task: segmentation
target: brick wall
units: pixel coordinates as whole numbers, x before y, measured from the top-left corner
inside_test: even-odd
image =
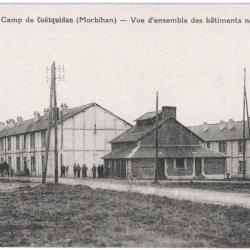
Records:
[[[186,167],[188,168],[184,169],[175,169],[174,166],[174,159],[167,159],[167,172],[168,176],[179,176],[192,175],[193,173],[193,159],[186,159]]]
[[[199,138],[190,131],[184,126],[180,124],[176,121],[176,120],[173,119],[169,120],[161,126],[159,128],[159,144],[162,145],[198,145],[200,140]],[[140,142],[144,145],[154,145],[155,139],[155,131],[152,131],[152,132],[145,136]]]
[[[204,174],[208,175],[211,174],[224,174],[225,172],[225,159],[217,158],[206,158],[208,159],[204,159]]]
[[[153,159],[132,159],[131,162],[131,172],[132,178],[141,179],[152,179],[154,176],[155,160]]]

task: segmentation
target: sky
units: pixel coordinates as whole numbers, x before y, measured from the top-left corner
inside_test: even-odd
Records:
[[[250,24],[213,24],[207,23],[197,24],[167,24],[131,23],[130,18],[135,17],[148,19],[149,17],[168,18],[184,17],[190,20],[194,17],[203,19],[207,17],[234,18],[250,18],[250,5],[238,4],[97,4],[15,4],[1,4],[0,9],[0,17],[18,18],[57,17],[92,17],[117,18],[118,22],[114,24],[79,24],[13,23],[0,22],[0,111],[0,121],[5,121],[10,118],[15,118],[20,115],[25,119],[32,118],[34,110],[42,113],[44,108],[49,106],[49,82],[46,82],[46,67],[51,65],[54,60],[57,66],[64,65],[65,71],[65,81],[57,83],[58,103],[67,103],[69,107],[73,107],[95,102],[131,123],[144,113],[155,109],[155,93],[159,90],[159,106],[177,106],[177,119],[186,126],[202,124],[203,122],[214,123],[231,118],[238,120],[242,120],[243,92],[243,69],[247,68],[246,85],[249,94],[250,88]],[[127,22],[119,22],[120,19],[127,19]]]

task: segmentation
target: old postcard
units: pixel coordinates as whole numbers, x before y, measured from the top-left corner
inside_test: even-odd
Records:
[[[250,122],[248,108],[250,84],[250,4],[64,4],[0,4],[0,222],[0,247],[175,247],[187,248],[196,247],[250,247]]]

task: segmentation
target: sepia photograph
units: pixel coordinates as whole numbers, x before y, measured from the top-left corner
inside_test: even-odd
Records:
[[[35,3],[0,3],[0,211],[0,247],[85,248],[250,248],[250,118],[249,114],[250,72],[250,4],[154,3]]]

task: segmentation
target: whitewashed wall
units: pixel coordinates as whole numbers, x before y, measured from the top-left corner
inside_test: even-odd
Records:
[[[85,163],[89,170],[87,174],[91,175],[91,168],[93,164],[103,164],[102,156],[110,152],[111,146],[108,142],[131,127],[124,121],[97,105],[91,107],[58,125],[58,151],[59,173],[60,175],[60,169],[61,163],[69,166],[69,171],[70,175],[73,175],[73,165],[74,163],[82,165]],[[8,161],[8,156],[12,156],[12,167],[16,173],[17,168],[16,163],[16,157],[20,157],[22,171],[24,168],[23,158],[27,157],[27,166],[31,171],[31,157],[35,155],[36,163],[36,172],[29,172],[34,176],[41,176],[42,172],[42,155],[45,155],[45,148],[42,148],[41,131],[35,133],[35,149],[30,149],[30,134],[27,134],[26,145],[26,150],[23,150],[23,135],[20,135],[20,150],[16,150],[16,137],[12,135],[11,140],[12,144],[11,151],[9,152],[6,144],[6,155],[4,151],[0,151],[0,157],[7,161]],[[54,146],[54,130],[52,128],[50,140],[50,150],[47,173],[48,176],[54,176],[54,154],[53,150]],[[61,160],[61,154],[62,156],[62,163]]]
[[[94,163],[96,165],[104,163],[101,157],[110,152],[111,148],[109,141],[125,131],[131,127],[125,122],[98,106],[93,106],[69,119],[63,123],[63,142],[61,145],[61,126],[59,126],[58,137],[59,147],[59,155],[62,154],[63,160],[63,165],[68,165],[70,169],[70,172],[73,176],[73,165],[74,163],[82,165],[85,163],[89,170],[89,174],[91,174],[91,168]],[[58,159],[61,159],[60,155]]]

